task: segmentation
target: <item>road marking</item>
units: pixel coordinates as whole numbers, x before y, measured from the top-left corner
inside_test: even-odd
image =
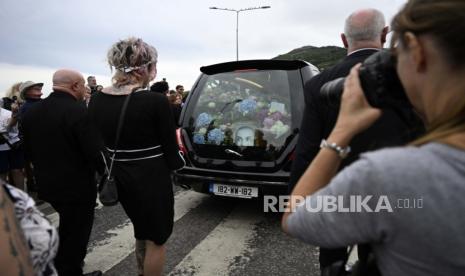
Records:
[[[353,265],[358,261],[358,248],[356,244],[354,247],[354,248],[350,254],[347,263],[348,264],[352,266]]]
[[[250,244],[256,233],[255,227],[260,219],[259,213],[252,211],[246,206],[239,206],[227,217],[200,243],[175,267],[169,275],[171,276],[178,275],[194,275],[199,276],[222,275],[229,275],[230,272],[245,266],[250,260],[250,256],[254,250]]]
[[[203,200],[210,197],[210,195],[203,194],[190,190],[184,190],[175,195],[174,220],[174,222],[175,222],[181,218],[187,213],[191,210],[198,206]]]
[[[98,270],[105,272],[112,268],[128,256],[134,251],[135,241],[133,235],[133,227],[129,220],[115,228],[108,230],[109,237],[97,243],[96,246],[92,247],[86,256],[84,270],[86,273],[91,271]],[[181,218],[191,210],[197,207],[209,195],[201,194],[190,190],[188,191],[180,191],[175,197],[175,204],[174,208],[175,212],[174,219],[175,222]]]

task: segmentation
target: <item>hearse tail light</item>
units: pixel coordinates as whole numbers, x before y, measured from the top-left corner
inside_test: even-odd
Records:
[[[296,156],[295,149],[293,150],[292,151],[289,155],[288,157],[288,161],[294,161]]]
[[[176,131],[176,137],[178,145],[179,148],[183,155],[187,155],[187,150],[182,140],[182,132],[181,134],[182,129],[181,128],[177,128]]]

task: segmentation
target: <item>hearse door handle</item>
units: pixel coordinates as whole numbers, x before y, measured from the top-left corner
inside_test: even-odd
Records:
[[[243,157],[243,155],[237,152],[230,149],[226,149],[225,152],[229,154],[233,154],[239,157]]]

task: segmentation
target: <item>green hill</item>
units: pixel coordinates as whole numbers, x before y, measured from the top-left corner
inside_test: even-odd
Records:
[[[311,63],[316,66],[322,71],[327,68],[332,66],[346,56],[347,52],[345,48],[334,46],[315,47],[313,46],[306,46],[292,50],[288,53],[280,55],[272,59],[282,59],[286,60],[293,59],[299,59],[304,60]]]

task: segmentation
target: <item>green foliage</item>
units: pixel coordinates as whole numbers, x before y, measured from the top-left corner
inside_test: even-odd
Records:
[[[305,46],[293,50],[288,53],[278,56],[272,59],[288,60],[292,60],[297,59],[304,60],[311,63],[316,66],[322,71],[332,66],[338,62],[346,56],[347,52],[345,48],[334,46],[315,47],[313,46]]]

